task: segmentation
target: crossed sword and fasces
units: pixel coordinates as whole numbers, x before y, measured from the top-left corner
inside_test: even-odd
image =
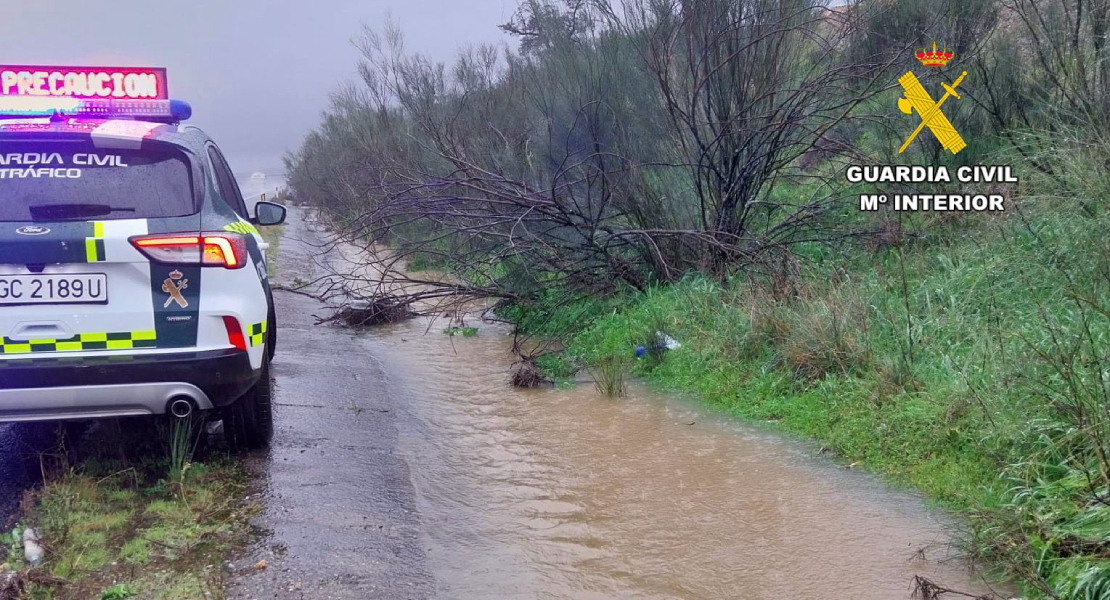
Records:
[[[187,300],[182,296],[181,291],[187,288],[188,283],[188,279],[183,279],[179,285],[175,285],[175,282],[170,278],[166,278],[162,287],[162,291],[170,294],[164,304],[164,308],[168,308],[171,302],[177,302],[181,308],[186,308],[188,304]]]
[[[940,108],[949,97],[962,98],[955,90],[967,74],[965,70],[951,86],[942,82],[946,92],[939,101],[935,103],[913,73],[909,71],[898,80],[905,91],[905,96],[898,99],[899,110],[910,115],[913,110],[917,111],[922,121],[901,147],[899,153],[903,152],[922,130],[927,125],[944,148],[956,154],[967,146],[965,142],[942,112]]]

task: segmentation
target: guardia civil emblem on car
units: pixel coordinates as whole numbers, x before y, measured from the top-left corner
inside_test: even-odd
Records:
[[[45,227],[32,225],[16,228],[15,233],[22,235],[42,235],[50,232],[51,230]]]

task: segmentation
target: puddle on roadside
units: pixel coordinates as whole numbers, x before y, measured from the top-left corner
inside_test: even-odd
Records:
[[[589,384],[567,389],[518,390],[507,386],[510,339],[499,326],[482,324],[477,338],[448,337],[422,319],[368,331],[364,338],[390,378],[388,387],[405,413],[399,420],[400,446],[410,467],[426,536],[427,557],[442,598],[566,598],[815,599],[840,598],[887,600],[910,597],[912,577],[917,573],[956,589],[981,593],[990,591],[950,555],[946,524],[912,495],[889,490],[873,477],[813,456],[813,448],[705,411],[692,403],[633,385],[625,399],[604,398]]]

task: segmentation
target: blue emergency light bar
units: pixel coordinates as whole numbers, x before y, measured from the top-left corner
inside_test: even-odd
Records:
[[[59,114],[64,117],[83,118],[129,118],[151,120],[161,120],[184,121],[190,118],[192,114],[192,108],[188,103],[178,100],[82,100],[76,110],[56,110],[54,114]],[[0,111],[3,111],[3,99],[0,97]]]
[[[187,103],[169,99],[166,71],[160,68],[71,67],[51,66],[16,66],[0,65],[0,118],[32,118],[37,117],[89,119],[130,119],[178,123],[191,117],[192,109]]]
[[[178,100],[133,100],[57,98],[5,97],[0,95],[0,118],[25,118],[40,117],[106,119],[129,119],[174,122],[185,121],[192,116],[192,108],[188,103]]]

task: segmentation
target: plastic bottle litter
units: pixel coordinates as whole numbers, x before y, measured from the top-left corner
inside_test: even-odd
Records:
[[[39,543],[40,539],[36,531],[32,528],[28,527],[23,532],[22,538],[25,556],[25,560],[34,567],[42,562],[45,552],[43,548]]]
[[[674,350],[681,348],[682,344],[669,335],[661,331],[656,331],[655,336],[655,340],[652,346],[651,350],[658,353]],[[637,345],[635,348],[635,356],[642,359],[648,355],[649,349],[643,345]]]
[[[667,350],[675,350],[681,347],[681,343],[676,340],[664,332],[658,331],[656,333],[656,344],[659,348]]]

